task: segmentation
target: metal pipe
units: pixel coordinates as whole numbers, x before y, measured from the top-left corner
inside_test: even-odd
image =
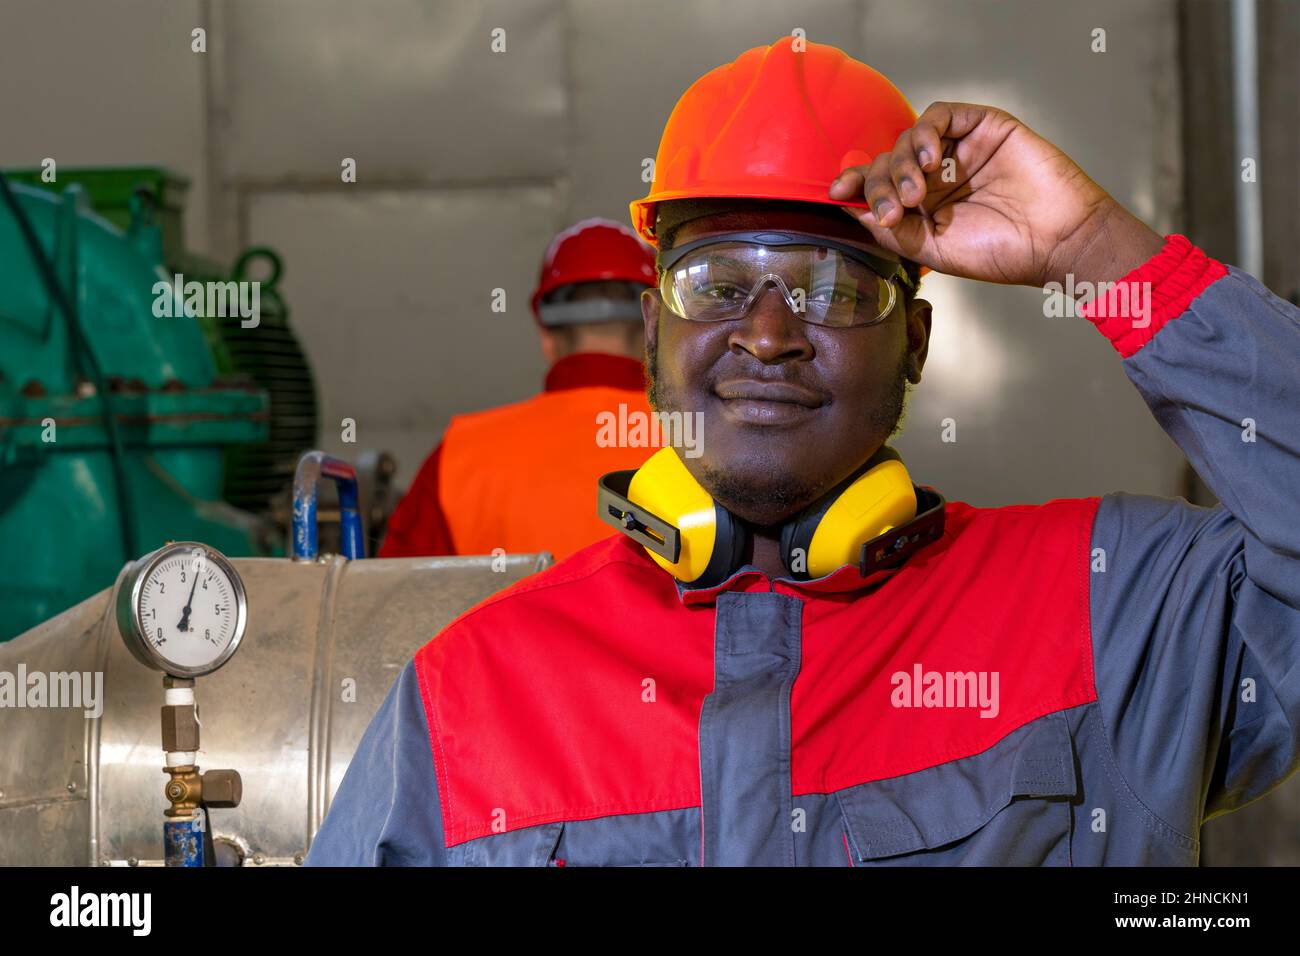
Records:
[[[229,664],[201,679],[203,753],[241,771],[243,799],[212,804],[212,769],[201,775],[196,809],[215,807],[193,830],[214,842],[203,851],[217,865],[290,866],[301,862],[358,745],[396,675],[415,652],[466,609],[550,564],[549,557],[532,555],[484,556],[348,561],[339,555],[324,563],[255,558],[231,559],[248,592],[249,636]],[[160,789],[171,776],[161,773],[165,750],[150,745],[160,731],[159,674],[136,661],[115,628],[119,583],[11,642],[0,644],[0,672],[101,672],[108,695],[100,719],[87,719],[80,708],[0,708],[0,863],[25,866],[160,865],[166,860],[159,830],[161,810],[170,804]]]
[[[1236,202],[1237,262],[1242,269],[1256,278],[1263,279],[1263,239],[1261,187],[1259,180],[1260,142],[1258,83],[1256,1],[1252,0],[1231,0],[1231,32],[1235,145],[1238,165],[1249,157],[1255,164],[1254,181],[1244,181],[1240,165],[1236,173],[1235,192]]]
[[[351,560],[365,557],[359,505],[358,483],[355,468],[349,463],[318,450],[306,452],[300,459],[295,474],[293,494],[293,556],[295,560],[314,560],[317,554],[317,482],[321,476],[334,481],[338,489],[340,512],[340,547],[343,555]]]

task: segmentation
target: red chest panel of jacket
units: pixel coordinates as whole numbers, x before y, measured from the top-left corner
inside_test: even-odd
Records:
[[[673,581],[630,540],[620,537],[598,543],[469,610],[417,653],[415,663],[429,725],[447,845],[540,823],[695,807],[700,803],[698,721],[704,698],[713,690],[715,605],[698,594],[683,602]],[[791,782],[793,794],[823,793],[908,773],[981,752],[1036,717],[1095,700],[1088,612],[1089,541],[1098,498],[989,509],[949,503],[944,537],[892,572],[863,583],[851,567],[805,586],[748,572],[725,586],[731,592],[775,591],[802,599],[800,670],[790,695]]]

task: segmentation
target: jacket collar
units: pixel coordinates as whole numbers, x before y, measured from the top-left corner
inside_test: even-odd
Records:
[[[544,391],[551,392],[584,387],[601,386],[640,391],[645,391],[644,369],[641,362],[632,358],[605,353],[583,352],[565,356],[554,363],[545,377]]]

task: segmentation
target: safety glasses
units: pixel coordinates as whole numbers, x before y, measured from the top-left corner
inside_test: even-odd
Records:
[[[880,257],[853,246],[802,233],[760,231],[726,233],[698,240],[662,252],[659,261],[659,292],[672,313],[690,321],[715,322],[743,318],[769,284],[776,286],[792,311],[806,322],[833,327],[868,326],[882,322],[892,311],[897,300],[894,278],[913,288],[901,262]]]

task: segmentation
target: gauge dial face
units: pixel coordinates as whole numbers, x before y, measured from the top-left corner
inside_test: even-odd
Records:
[[[242,635],[246,618],[245,593],[237,574],[222,555],[202,545],[185,543],[169,546],[147,558],[132,589],[137,650],[143,652],[149,664],[176,676],[196,676],[214,671],[232,655]]]

